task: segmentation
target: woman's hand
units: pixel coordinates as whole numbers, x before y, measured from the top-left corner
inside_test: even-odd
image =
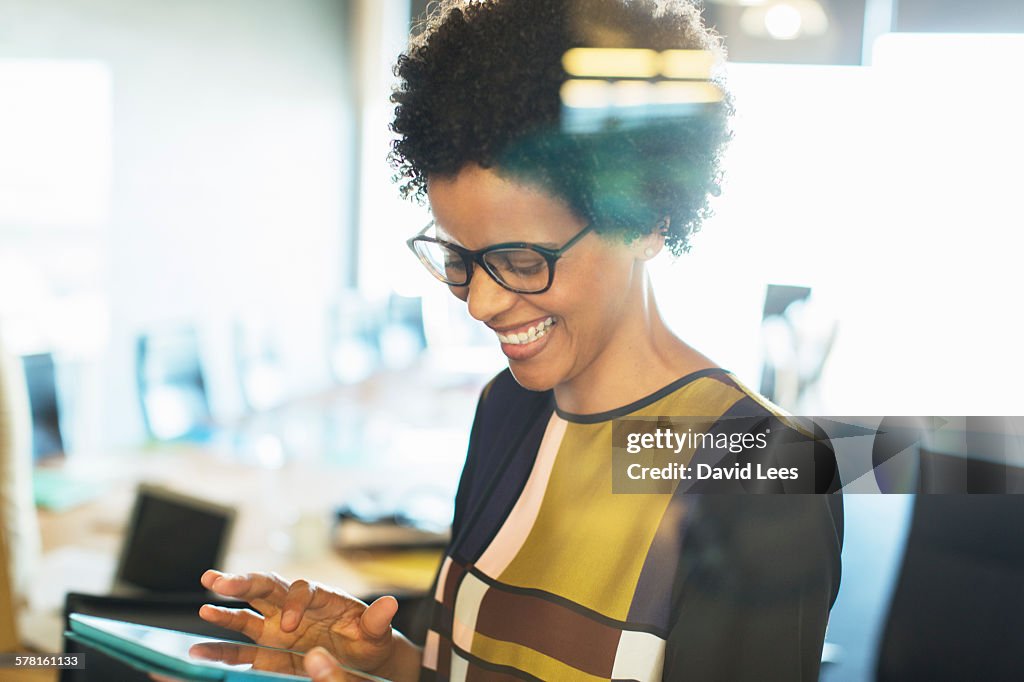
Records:
[[[304,655],[291,651],[238,643],[218,641],[197,643],[191,646],[189,652],[189,658],[222,663],[233,666],[249,665],[252,670],[263,671],[295,676],[304,674]]]
[[[189,654],[192,658],[224,663],[231,665],[250,664],[253,669],[296,676],[307,675],[315,682],[363,682],[369,678],[346,669],[325,649],[317,647],[303,656],[291,652],[223,642],[205,642],[191,646]],[[148,676],[155,682],[186,682],[179,678],[153,673]]]
[[[209,569],[201,578],[202,585],[214,593],[248,602],[256,610],[224,608],[205,604],[198,614],[210,623],[240,632],[261,645],[306,652],[318,646],[326,648],[348,666],[391,678],[397,672],[394,659],[397,645],[404,649],[412,646],[405,638],[391,629],[391,622],[399,606],[394,597],[382,597],[368,605],[352,596],[305,580],[287,581],[275,574],[257,573],[233,575]]]
[[[360,682],[368,678],[354,675],[344,669],[329,652],[321,648],[316,648],[307,653],[303,661],[306,674],[310,676],[313,682]]]

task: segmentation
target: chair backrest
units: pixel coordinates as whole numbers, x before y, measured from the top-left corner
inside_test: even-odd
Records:
[[[969,679],[993,681],[1021,679],[1021,652],[1024,648],[1024,629],[1021,625],[1024,602],[1024,495],[917,495],[903,563],[893,598],[878,658],[877,681],[886,682],[901,680],[950,680]]]
[[[28,404],[28,396],[21,364],[0,349],[0,651],[15,651],[18,645],[17,618],[21,593],[30,574],[33,558],[39,547],[38,529],[31,489],[31,421]]]
[[[199,336],[193,327],[180,327],[152,332],[138,337],[136,349],[136,377],[144,422],[150,437],[162,441],[179,440],[202,440],[208,436],[212,419],[200,351]]]
[[[31,412],[33,460],[38,460],[50,456],[63,454],[65,447],[61,430],[56,368],[52,353],[38,353],[21,357],[24,376]]]
[[[16,651],[19,646],[19,639],[17,630],[15,602],[11,583],[9,567],[9,552],[7,547],[6,530],[0,530],[0,652]]]

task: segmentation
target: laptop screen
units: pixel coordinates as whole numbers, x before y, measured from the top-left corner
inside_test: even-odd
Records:
[[[126,538],[117,578],[117,585],[136,587],[155,592],[195,593],[204,591],[198,581],[204,570],[218,566],[226,544],[232,516],[230,511],[155,489],[143,487],[139,490],[131,525]]]

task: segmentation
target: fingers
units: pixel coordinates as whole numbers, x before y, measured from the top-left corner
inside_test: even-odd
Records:
[[[291,632],[297,629],[304,618],[321,621],[326,620],[332,621],[349,620],[353,623],[358,623],[360,616],[366,608],[366,604],[346,593],[326,588],[321,585],[303,580],[297,580],[290,586],[282,607],[281,628],[283,632]]]
[[[192,645],[189,650],[190,658],[223,663],[229,665],[250,665],[253,670],[295,675],[301,674],[303,669],[302,655],[294,652],[227,642],[210,641]]]
[[[213,590],[213,583],[224,574],[221,572],[213,569],[209,569],[202,574],[200,581],[204,588],[211,591]]]
[[[282,609],[281,629],[286,632],[293,632],[298,626],[304,613],[310,606],[317,592],[317,587],[304,580],[300,579],[291,584],[285,597]]]
[[[391,622],[398,610],[398,602],[393,596],[384,596],[377,599],[365,609],[360,618],[360,625],[363,631],[371,638],[378,639],[389,634],[391,630]]]
[[[222,662],[231,665],[250,664],[254,662],[258,649],[251,646],[241,646],[224,642],[201,642],[190,647],[189,655],[194,658],[205,660]]]
[[[303,661],[306,672],[312,678],[313,682],[344,682],[351,679],[336,660],[322,647],[316,647],[306,654]]]
[[[275,615],[283,602],[288,590],[288,583],[278,575],[271,573],[251,573],[243,575],[229,574],[211,570],[202,575],[201,582],[206,588],[220,595],[237,599],[250,603],[265,616]]]
[[[199,614],[202,619],[215,625],[239,632],[254,641],[259,641],[264,625],[264,617],[248,609],[233,609],[206,604],[200,608]]]

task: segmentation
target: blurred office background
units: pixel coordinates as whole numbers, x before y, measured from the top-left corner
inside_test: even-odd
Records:
[[[47,537],[107,494],[126,510],[125,486],[156,471],[200,479],[193,488],[228,504],[264,493],[280,508],[250,535],[302,565],[337,508],[376,513],[444,519],[464,455],[477,390],[505,364],[494,342],[408,253],[403,242],[428,220],[426,209],[399,200],[388,165],[391,69],[424,0],[187,0],[0,0],[0,336],[28,394],[35,501],[41,505],[42,551],[31,522],[19,521],[22,563],[13,578],[32,611],[51,609],[62,594],[39,594],[27,567],[64,578],[64,589],[91,589],[107,580],[115,539],[84,554],[59,554],[77,542]],[[1016,85],[1024,54],[1024,10],[1017,0],[984,0],[968,4],[922,0],[707,0],[704,16],[724,34],[737,113],[723,194],[688,256],[660,259],[652,268],[663,312],[682,337],[790,410],[804,414],[1023,414],[1024,327],[1017,319],[1024,218],[1018,199],[1024,144],[1024,91]],[[839,652],[822,679],[871,680],[915,501],[912,496],[848,496],[846,575],[828,636]],[[268,474],[252,487],[223,492],[237,466]],[[116,536],[125,521],[108,509],[89,528]],[[383,567],[387,578],[415,571]]]

